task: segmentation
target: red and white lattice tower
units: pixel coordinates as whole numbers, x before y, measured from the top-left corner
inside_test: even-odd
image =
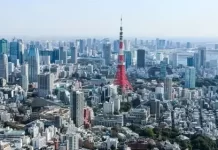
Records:
[[[119,48],[118,63],[117,70],[114,82],[114,84],[120,86],[120,87],[124,93],[127,90],[132,90],[132,87],[128,80],[126,75],[125,64],[124,54],[123,45],[123,32],[122,21],[122,17],[121,19],[120,34],[120,39]]]

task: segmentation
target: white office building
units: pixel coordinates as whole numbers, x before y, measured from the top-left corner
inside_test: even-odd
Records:
[[[10,75],[13,71],[14,73],[14,63],[10,62],[8,62],[8,72]]]
[[[114,114],[114,102],[110,101],[112,102],[105,102],[103,105],[103,112],[106,114]]]

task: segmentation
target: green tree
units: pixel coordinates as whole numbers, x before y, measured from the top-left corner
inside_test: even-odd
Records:
[[[128,112],[131,108],[131,103],[129,102],[121,102],[121,106],[120,111],[123,112]]]
[[[139,135],[142,136],[153,138],[155,134],[154,133],[152,129],[153,128],[147,128],[145,129],[140,131]]]
[[[212,140],[208,137],[201,135],[195,135],[191,137],[191,142],[193,149],[208,150],[212,150],[216,148],[216,142]]]

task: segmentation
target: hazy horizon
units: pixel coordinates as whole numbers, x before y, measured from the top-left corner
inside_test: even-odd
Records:
[[[154,38],[158,37],[195,38],[211,38],[218,39],[218,17],[215,15],[218,14],[218,8],[217,10],[218,1],[214,0],[204,1],[206,0],[163,0],[134,0],[136,1],[128,0],[65,0],[39,0],[35,1],[23,0],[16,1],[12,0],[0,0],[1,4],[0,15],[1,20],[0,37],[58,37],[110,37],[117,38],[119,33],[120,20],[121,14],[123,17],[124,37],[128,38],[133,37],[147,37]]]

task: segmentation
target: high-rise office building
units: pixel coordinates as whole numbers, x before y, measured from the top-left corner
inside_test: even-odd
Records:
[[[54,49],[52,52],[51,63],[55,63],[56,60],[60,60],[60,49]]]
[[[60,47],[60,62],[61,60],[63,64],[67,64],[67,51],[64,47]]]
[[[54,74],[49,72],[50,73],[43,74],[39,74],[38,77],[38,94],[40,97],[44,97],[48,95],[52,94],[52,91],[54,87]]]
[[[37,49],[32,45],[31,44],[28,56],[28,63],[29,81],[30,83],[35,82],[39,81],[38,80],[38,75],[40,72],[40,66],[39,53],[38,49]]]
[[[50,41],[46,41],[46,49],[48,50],[52,50],[52,45]]]
[[[1,39],[0,42],[0,54],[8,54],[8,44],[6,39]]]
[[[198,49],[199,57],[200,67],[204,67],[202,68],[206,67],[206,47],[201,47]]]
[[[71,112],[71,120],[73,120],[73,121],[76,126],[77,127],[78,127],[82,126],[84,121],[83,117],[84,115],[83,116],[84,112],[83,110],[84,108],[84,93],[79,91],[72,91],[71,94],[70,98]]]
[[[159,52],[157,52],[156,55],[156,60],[160,63],[161,60],[162,62],[164,57],[163,53]]]
[[[153,100],[149,102],[151,102],[150,105],[151,103],[150,112],[151,114],[156,115],[157,118],[161,117],[160,116],[160,101],[158,100]]]
[[[119,40],[115,40],[113,44],[113,51],[118,53],[119,51]]]
[[[15,71],[14,70],[15,66],[14,68],[14,63],[10,62],[8,62],[8,74],[10,74]]]
[[[194,67],[187,67],[185,70],[185,88],[195,88],[196,76],[196,71]]]
[[[18,42],[17,42],[14,38],[12,42],[10,42],[10,61],[14,63],[16,65],[17,65],[17,61],[19,54]]]
[[[89,38],[87,40],[87,48],[90,49],[92,48],[92,40],[93,39]]]
[[[81,39],[79,41],[79,53],[84,53],[85,47],[86,47],[86,43],[85,40]]]
[[[176,68],[178,65],[178,53],[173,53],[172,56],[172,64],[173,68]]]
[[[156,41],[156,49],[164,49],[165,47],[165,45],[166,41],[162,39],[157,38]]]
[[[21,84],[22,88],[26,91],[28,91],[29,82],[29,78],[28,73],[29,73],[28,70],[28,63],[23,63],[23,65],[21,67]]]
[[[194,53],[194,66],[196,69],[198,71],[200,67],[200,62],[199,53]]]
[[[192,46],[191,42],[187,42],[186,47],[187,49],[192,48]]]
[[[167,63],[165,61],[161,61],[160,64],[160,78],[163,79],[166,77],[167,73]]]
[[[55,63],[51,61],[53,61],[53,54],[55,50],[54,51],[48,50],[40,50],[39,53],[40,59],[40,63],[43,64],[50,64],[52,62],[53,63]]]
[[[172,98],[172,78],[168,77],[166,77],[164,84],[164,91],[165,99],[168,100],[172,100],[173,96]]]
[[[130,51],[124,51],[125,63],[126,69],[128,69],[132,64],[132,52]]]
[[[71,52],[71,63],[74,63],[72,64],[77,63],[77,54],[78,56],[77,52],[77,48],[75,46],[71,46],[70,48]]]
[[[105,63],[106,65],[110,65],[111,63],[111,44],[109,43],[104,43],[103,46],[103,58],[105,59]]]
[[[20,39],[17,40],[15,39],[14,38],[12,42],[10,42],[10,61],[14,63],[16,65],[22,64],[23,63],[24,47],[23,41]]]
[[[28,58],[29,48],[24,50],[23,61],[26,62],[28,61]]]
[[[8,83],[8,56],[5,54],[0,54],[0,77],[4,78]]]
[[[145,66],[145,50],[141,49],[138,49],[137,52],[137,67],[140,68],[144,68]]]
[[[129,51],[130,49],[130,41],[128,40],[124,40],[124,50],[125,50]]]
[[[22,40],[20,38],[18,41],[19,54],[18,58],[19,60],[19,64],[22,65],[24,61],[24,44]]]
[[[194,57],[190,56],[192,57],[187,57],[187,66],[192,67],[190,66],[194,66]]]

